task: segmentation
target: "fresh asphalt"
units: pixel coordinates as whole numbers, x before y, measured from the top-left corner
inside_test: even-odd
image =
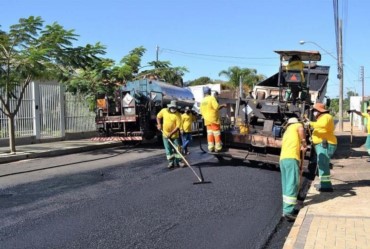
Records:
[[[136,149],[114,148],[71,155],[17,162],[14,166],[24,164],[31,169],[33,164],[43,165],[45,169],[0,177],[0,240],[1,248],[281,248],[291,225],[281,221],[281,187],[279,171],[271,167],[260,165],[249,165],[234,161],[218,162],[212,155],[201,153],[194,145],[188,159],[195,168],[201,167],[205,180],[212,183],[194,185],[198,180],[189,168],[166,169],[166,163],[163,148],[149,146]]]

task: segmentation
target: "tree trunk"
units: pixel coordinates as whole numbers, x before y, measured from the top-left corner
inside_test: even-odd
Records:
[[[15,124],[14,119],[15,121],[15,116],[12,114],[8,116],[8,123],[9,141],[9,145],[10,151],[13,155],[14,154],[16,153],[15,142]]]

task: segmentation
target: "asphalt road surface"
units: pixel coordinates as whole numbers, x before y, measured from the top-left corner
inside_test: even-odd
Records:
[[[168,170],[162,147],[142,146],[134,148],[116,148],[51,158],[45,158],[13,163],[12,166],[20,168],[20,174],[0,176],[0,244],[2,249],[29,248],[210,248],[281,248],[290,225],[281,222],[281,191],[280,174],[278,170],[263,166],[242,164],[234,161],[227,161],[221,164],[211,155],[202,153],[195,147],[190,148],[192,152],[187,158],[197,171],[200,166],[205,179],[211,183],[194,185],[198,180],[189,168],[179,168]],[[45,169],[34,170],[41,167]]]

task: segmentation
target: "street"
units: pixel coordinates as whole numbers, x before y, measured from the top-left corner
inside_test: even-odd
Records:
[[[279,171],[270,167],[259,165],[249,165],[233,161],[226,161],[221,164],[212,155],[202,154],[196,145],[191,146],[191,153],[187,158],[196,171],[201,167],[205,180],[212,183],[194,185],[198,180],[189,168],[179,168],[168,170],[163,148],[159,146],[142,145],[137,147],[129,147],[113,148],[63,156],[30,160],[12,163],[12,166],[22,168],[19,174],[0,174],[0,238],[1,248],[281,248],[289,225],[280,223],[281,239],[275,239],[275,244],[268,244],[281,218],[281,187]]]

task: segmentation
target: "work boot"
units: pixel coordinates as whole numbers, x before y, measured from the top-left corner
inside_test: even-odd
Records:
[[[294,222],[296,218],[296,215],[292,214],[283,214],[283,217],[289,222]]]
[[[186,164],[183,162],[179,162],[179,167],[184,168],[182,167],[186,167]]]
[[[170,169],[174,168],[174,163],[172,162],[170,162],[167,167],[169,169]]]
[[[331,187],[323,187],[319,184],[315,184],[314,187],[315,187],[317,191],[322,192],[333,192],[333,188]]]

